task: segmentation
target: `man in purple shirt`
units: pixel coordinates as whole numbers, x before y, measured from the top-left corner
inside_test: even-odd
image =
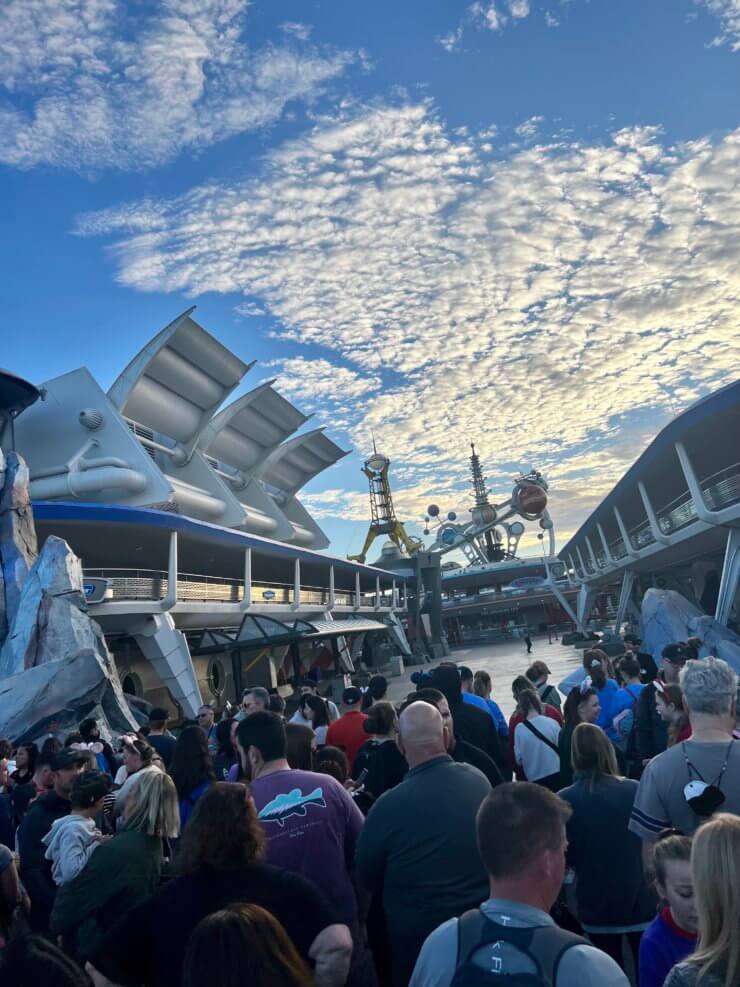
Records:
[[[254,713],[240,722],[237,732],[238,747],[245,772],[250,779],[251,793],[268,842],[266,860],[270,864],[301,874],[319,886],[337,910],[338,920],[350,926],[354,934],[358,927],[357,901],[349,873],[354,859],[356,843],[364,821],[361,813],[346,790],[332,777],[314,772],[291,769],[286,758],[286,736],[284,721],[276,714],[266,711]]]

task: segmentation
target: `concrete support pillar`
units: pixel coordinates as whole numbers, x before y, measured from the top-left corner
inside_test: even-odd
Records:
[[[298,557],[294,561],[294,576],[293,609],[298,609],[301,604],[301,576],[300,561]]]
[[[737,592],[740,579],[740,529],[736,528],[728,529],[726,547],[715,614],[715,619],[722,625],[726,627],[730,616]]]
[[[608,544],[604,530],[602,525],[598,522],[597,527],[602,545],[604,550],[604,554],[607,565],[615,561]]]
[[[245,549],[244,568],[244,591],[242,603],[242,610],[248,610],[252,604],[252,549],[249,547]]]
[[[623,575],[615,620],[614,634],[619,635],[622,624],[625,618],[635,581],[635,574],[633,570],[625,569]]]
[[[133,627],[131,634],[173,698],[180,706],[185,717],[195,718],[202,699],[186,638],[175,626],[172,616],[168,613],[149,615]]]
[[[590,611],[594,596],[594,590],[586,585],[582,585],[579,590],[577,601],[577,624],[580,631],[585,633],[585,627]]]
[[[579,546],[575,545],[575,550],[580,564],[584,579],[588,579],[588,571],[585,565],[584,559]]]
[[[594,572],[598,572],[600,568],[592,545],[589,537],[585,536],[584,540],[585,540],[587,548],[592,564],[594,568]]]
[[[329,593],[328,604],[329,612],[333,611],[336,603],[335,594],[335,572],[334,567],[332,564],[329,568]]]
[[[638,484],[638,489],[643,503],[650,528],[656,542],[666,545],[671,543],[670,537],[663,532],[660,528],[656,514],[644,483],[641,480]]]
[[[638,558],[638,553],[633,547],[628,533],[620,512],[618,508],[614,506],[613,511],[625,548],[627,555],[632,558]]]
[[[359,572],[356,572],[355,579],[355,601],[354,610],[360,610],[361,598],[360,577]]]

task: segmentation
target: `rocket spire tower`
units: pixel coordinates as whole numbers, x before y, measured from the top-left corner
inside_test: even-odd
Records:
[[[371,521],[361,553],[355,556],[347,556],[351,560],[364,563],[369,549],[376,537],[387,533],[391,541],[402,551],[405,549],[409,556],[421,549],[421,543],[407,534],[403,524],[396,518],[388,476],[390,461],[382,453],[378,453],[373,436],[373,454],[364,463],[362,471],[368,479],[370,497]]]

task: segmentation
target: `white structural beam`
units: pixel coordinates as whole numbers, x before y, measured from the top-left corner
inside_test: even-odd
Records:
[[[693,467],[691,460],[685,447],[682,442],[676,442],[674,446],[687,483],[697,517],[706,523],[714,525],[722,525],[732,522],[737,522],[737,504],[718,510],[711,510],[707,508],[698,478]]]
[[[623,573],[618,604],[615,619],[614,633],[619,636],[621,629],[621,625],[624,621],[635,580],[635,574],[633,570],[626,568]]]
[[[638,483],[638,490],[644,507],[651,531],[656,542],[666,545],[671,543],[670,537],[663,532],[660,527],[658,521],[657,516],[644,483],[640,480]]]
[[[633,548],[630,537],[623,520],[620,512],[617,506],[613,506],[613,511],[623,542],[627,556],[633,558],[638,558],[639,553]]]

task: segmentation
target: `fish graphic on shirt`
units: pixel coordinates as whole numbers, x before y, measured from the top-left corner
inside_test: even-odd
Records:
[[[282,828],[285,824],[285,820],[291,816],[305,816],[307,812],[307,806],[311,805],[326,808],[326,803],[323,797],[322,787],[318,787],[311,792],[304,796],[297,787],[288,793],[281,793],[263,807],[258,814],[259,819],[264,822],[277,822]]]

